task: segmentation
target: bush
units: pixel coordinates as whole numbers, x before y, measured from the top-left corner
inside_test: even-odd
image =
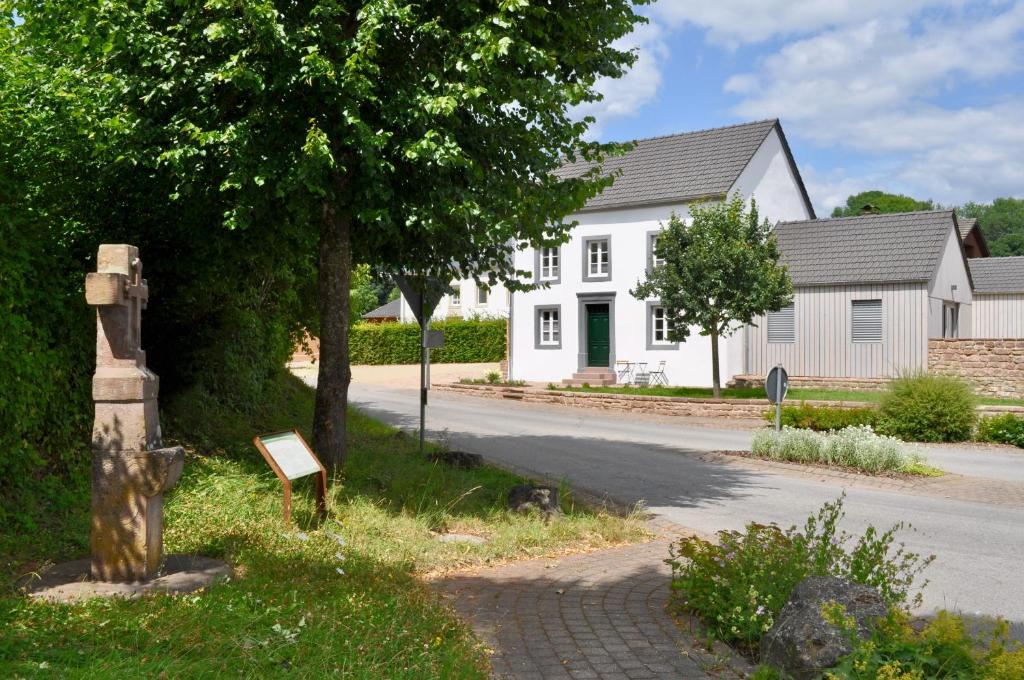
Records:
[[[843,516],[843,497],[834,502],[826,504],[806,521],[801,532],[795,526],[784,530],[775,525],[749,524],[743,532],[719,531],[717,544],[695,536],[684,538],[671,547],[672,586],[675,604],[698,616],[716,638],[739,645],[749,652],[756,652],[763,635],[770,629],[796,584],[808,576],[832,575],[876,588],[889,606],[904,609],[920,604],[921,594],[911,597],[915,579],[932,560],[906,551],[902,544],[895,544],[895,534],[905,526],[901,523],[882,533],[870,526],[857,540],[837,528]]]
[[[781,423],[790,427],[823,431],[839,430],[851,426],[866,426],[877,427],[879,415],[878,409],[874,407],[843,408],[823,406],[815,406],[800,402],[799,406],[782,406]],[[765,419],[774,423],[775,409],[770,409],[765,414]]]
[[[879,427],[881,431],[907,441],[944,442],[964,441],[971,438],[976,421],[976,399],[969,384],[963,380],[955,377],[929,373],[921,373],[895,379],[890,382],[881,402]]]
[[[431,361],[438,363],[472,363],[495,362],[504,360],[506,351],[506,321],[502,319],[492,320],[453,320],[431,323],[431,329],[444,332],[444,347],[431,350]],[[358,324],[352,327],[349,340],[351,363],[379,365],[390,364],[411,364],[420,362],[420,330],[418,324],[383,323],[379,324]]]
[[[1024,449],[1024,419],[1012,413],[1007,413],[1001,415],[981,419],[978,425],[976,439],[980,441],[1010,444]]]
[[[872,631],[870,641],[862,641],[857,635],[855,624],[838,605],[823,612],[826,619],[842,628],[853,644],[855,650],[827,674],[826,678],[865,679],[887,678],[912,680],[927,678],[983,678],[987,680],[1016,679],[1024,678],[1024,650],[1011,648],[1008,642],[1008,625],[1000,620],[990,635],[970,635],[962,618],[945,611],[938,612],[935,618],[918,631],[911,626],[905,613],[893,612]]]
[[[815,463],[853,468],[861,471],[875,473],[888,471],[910,473],[921,473],[925,460],[917,454],[909,455],[904,452],[901,442],[891,437],[875,434],[870,426],[850,426],[836,432],[821,433],[810,430],[787,427],[778,432],[766,428],[754,434],[751,452],[756,456],[773,460],[803,463]]]

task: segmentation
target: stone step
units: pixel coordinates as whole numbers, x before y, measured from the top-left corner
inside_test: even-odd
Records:
[[[585,383],[590,386],[594,387],[601,386],[609,386],[617,384],[614,378],[596,378],[590,377],[578,378],[574,377],[574,378],[562,381],[562,384],[572,387],[582,387]]]

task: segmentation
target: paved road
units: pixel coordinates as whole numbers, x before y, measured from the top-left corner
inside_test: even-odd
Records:
[[[428,421],[433,437],[447,438],[453,446],[481,453],[491,460],[523,471],[566,480],[576,487],[626,503],[644,500],[652,511],[682,525],[703,532],[740,528],[750,520],[788,525],[801,522],[824,502],[834,499],[844,490],[842,480],[798,478],[728,463],[703,461],[694,452],[748,447],[750,431],[688,426],[677,419],[533,405],[432,392]],[[971,614],[1001,615],[1015,623],[1015,636],[1024,636],[1024,508],[956,501],[853,486],[846,488],[846,527],[857,532],[870,524],[886,528],[899,520],[910,522],[916,530],[902,534],[910,550],[939,556],[927,573],[931,582],[924,592],[924,611],[952,607]],[[1004,480],[1024,480],[1024,454],[996,451],[982,452],[941,447],[930,451],[931,460],[947,470]],[[350,396],[356,405],[375,416],[406,429],[418,426],[417,392],[355,383]]]

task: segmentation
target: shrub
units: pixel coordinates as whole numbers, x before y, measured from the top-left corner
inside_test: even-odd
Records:
[[[823,611],[825,618],[841,628],[853,643],[854,651],[827,674],[825,678],[864,679],[884,678],[913,680],[920,678],[985,678],[989,680],[1024,677],[1024,650],[1009,648],[1007,623],[999,621],[990,635],[971,635],[962,618],[945,611],[938,612],[934,619],[918,631],[911,626],[905,612],[894,612],[879,622],[868,641],[862,641],[857,635],[855,623],[836,605]]]
[[[976,420],[976,399],[969,384],[959,378],[929,373],[920,373],[895,379],[890,382],[881,402],[879,427],[881,431],[907,441],[948,442],[963,441],[971,438]]]
[[[823,406],[815,406],[800,402],[799,406],[782,406],[781,423],[792,427],[822,431],[839,430],[849,426],[860,425],[877,426],[879,414],[878,409],[874,407],[843,408]],[[765,419],[774,423],[775,413],[774,408],[765,412]]]
[[[895,543],[895,533],[905,527],[901,522],[883,533],[870,526],[857,540],[837,528],[843,516],[843,500],[841,496],[836,502],[825,504],[816,514],[809,517],[801,531],[794,526],[784,530],[776,525],[749,524],[744,532],[724,531],[718,533],[719,543],[714,543],[695,536],[683,538],[671,547],[672,586],[675,604],[698,616],[717,639],[738,644],[749,652],[756,652],[763,634],[770,629],[796,584],[808,576],[833,575],[876,588],[891,607],[905,609],[920,604],[921,594],[911,595],[915,580],[932,560],[907,551],[903,545]]]
[[[1012,413],[1007,413],[1001,415],[981,419],[978,425],[976,439],[980,441],[1010,444],[1024,449],[1024,419]]]
[[[493,385],[499,383],[502,379],[501,374],[495,371],[491,371],[486,374],[485,378],[486,382]]]
[[[477,363],[502,361],[505,357],[506,343],[506,321],[502,319],[492,320],[463,320],[459,319],[432,323],[430,328],[444,332],[444,346],[431,350],[431,361],[438,363]],[[379,324],[356,324],[350,331],[350,359],[353,364],[411,364],[420,362],[420,330],[418,324],[383,323]]]
[[[810,430],[783,427],[780,433],[766,428],[754,434],[751,452],[756,456],[773,460],[803,463],[815,463],[853,468],[861,471],[875,473],[887,471],[911,473],[920,473],[925,460],[917,454],[908,455],[903,450],[901,442],[893,438],[876,434],[869,425],[847,427],[837,432],[821,433]]]

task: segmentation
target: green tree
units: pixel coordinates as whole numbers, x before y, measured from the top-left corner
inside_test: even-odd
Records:
[[[369,265],[362,264],[354,267],[350,287],[350,323],[358,322],[363,314],[374,309],[379,305],[377,301],[378,295],[371,274]]]
[[[283,242],[316,241],[316,296],[321,355],[314,424],[314,447],[332,468],[344,463],[351,272],[354,263],[411,269],[449,279],[457,272],[493,283],[516,276],[507,253],[515,245],[547,245],[560,242],[571,225],[563,219],[610,182],[595,169],[581,178],[563,179],[553,173],[566,158],[599,161],[613,146],[581,141],[591,121],[571,118],[572,107],[597,100],[596,79],[620,76],[636,56],[613,45],[641,19],[633,10],[645,0],[584,0],[570,4],[506,0],[498,2],[435,0],[406,4],[387,0],[288,2],[281,0],[155,0],[144,4],[120,0],[65,1],[19,4],[28,47],[35,58],[71,71],[95,86],[101,104],[79,123],[98,152],[142,175],[158,174],[170,180],[165,195],[180,206],[198,201],[219,211],[208,227],[273,234]]]
[[[655,246],[655,253],[664,263],[652,269],[630,293],[638,299],[658,299],[666,310],[669,340],[676,342],[685,342],[694,327],[711,340],[713,391],[715,398],[720,396],[720,378],[718,340],[731,334],[760,315],[787,305],[792,300],[792,285],[785,268],[779,265],[779,252],[768,221],[760,222],[756,204],[752,199],[749,210],[739,194],[726,202],[691,206],[692,225],[688,227],[674,213],[663,229]]]
[[[864,213],[869,206],[872,212],[885,213],[911,212],[933,210],[935,206],[931,200],[921,201],[905,195],[888,193],[880,190],[871,190],[849,196],[844,206],[838,206],[833,210],[832,217],[856,216]]]
[[[996,199],[990,204],[968,203],[958,209],[958,215],[976,218],[993,256],[1024,256],[1024,199],[1005,197]]]

